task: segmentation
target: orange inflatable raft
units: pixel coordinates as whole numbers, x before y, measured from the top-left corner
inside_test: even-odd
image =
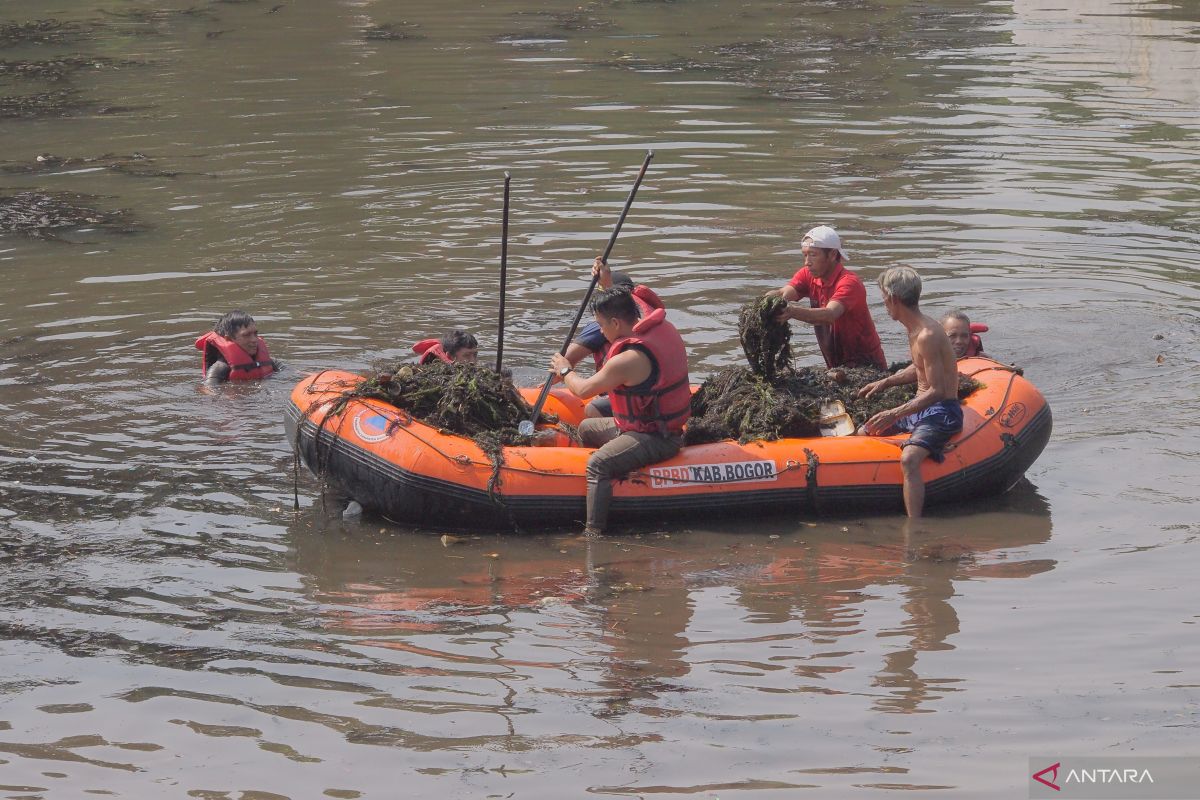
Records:
[[[334,400],[362,378],[348,372],[328,371],[305,378],[294,388],[284,417],[288,437],[307,466],[336,489],[395,522],[466,528],[548,527],[580,523],[585,513],[585,464],[592,450],[584,447],[506,447],[500,472],[473,441],[429,427],[391,405],[377,400],[353,400],[337,415],[329,415]],[[746,443],[728,441],[684,447],[674,458],[636,471],[615,484],[610,521],[738,513],[783,512],[793,514],[850,513],[903,509],[900,449],[908,434],[891,437],[842,436]],[[925,461],[926,507],[1002,493],[1015,484],[1043,450],[1052,430],[1052,413],[1041,392],[1012,368],[983,357],[960,360],[958,369],[984,385],[964,401],[964,430],[949,443],[944,463]],[[575,425],[582,419],[582,403],[558,386],[547,399],[546,410]],[[529,388],[526,398],[532,403],[538,390]]]

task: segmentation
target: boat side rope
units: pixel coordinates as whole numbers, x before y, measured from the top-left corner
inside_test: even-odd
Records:
[[[390,419],[388,430],[402,430],[433,452],[462,467],[493,468],[491,462],[475,460],[465,454],[453,455],[443,450],[408,426],[415,420],[410,414],[399,409],[365,406],[371,410]],[[975,370],[966,377],[972,377],[986,371],[1008,372],[1009,378],[1002,401],[978,427],[961,439],[948,445],[946,450],[951,451],[977,434],[996,419],[1007,405],[1016,377],[1024,372],[1019,368],[996,364]],[[556,471],[502,464],[500,470],[546,477],[577,479],[585,477],[584,473]],[[750,476],[717,481],[697,478],[672,477],[669,482],[681,484],[718,485],[758,481],[759,477]],[[808,482],[810,493],[814,493],[816,467],[810,458],[803,464],[790,459],[774,474],[779,475],[804,468],[809,472]],[[337,381],[315,388],[316,379],[306,389],[306,394],[320,394],[355,385],[345,381]],[[652,479],[659,476],[640,470],[634,470],[626,474],[626,479]],[[319,439],[329,416],[335,413],[331,408],[317,426]],[[876,460],[837,462],[845,466],[880,463]],[[337,443],[337,432],[329,432],[330,439],[328,443],[331,448]],[[316,404],[303,414],[308,418]],[[345,419],[344,407],[336,412]]]
[[[999,365],[992,367],[985,367],[972,373],[967,377],[973,377],[981,372],[992,370],[1009,373],[1009,379],[1002,400],[992,411],[991,415],[985,418],[983,422],[967,435],[956,441],[949,444],[944,448],[945,452],[950,452],[971,439],[995,420],[1008,404],[1008,400],[1011,394],[1016,377],[1024,373],[1018,368],[1007,367],[1003,365]]]
[[[488,462],[475,460],[465,455],[452,455],[437,446],[407,426],[413,419],[409,414],[401,418],[399,410],[384,409],[369,407],[374,412],[390,418],[389,428],[403,431],[420,443],[449,461],[464,467],[470,466],[490,469],[492,465]],[[586,477],[584,473],[544,470],[532,467],[522,467],[505,464],[500,468],[505,471],[548,477],[577,479]],[[718,481],[677,477],[670,478],[671,483],[712,485],[759,481],[760,477],[750,476],[745,478],[735,478]],[[793,460],[789,460],[774,473],[778,475],[804,468],[810,468],[808,464],[801,464]],[[637,470],[626,473],[626,479],[636,478],[649,479],[656,477],[647,472]],[[338,440],[335,431],[330,431],[327,440],[328,446],[334,446]],[[321,424],[318,428],[324,431],[325,425]]]
[[[820,460],[816,452],[808,448],[803,448],[807,457],[806,488],[810,506],[815,512],[820,513],[817,476]]]

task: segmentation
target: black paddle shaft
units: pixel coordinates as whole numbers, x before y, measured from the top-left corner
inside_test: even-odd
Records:
[[[602,257],[602,261],[606,263],[644,177],[654,153],[647,150],[647,154],[642,164],[633,186],[630,191],[619,218],[614,228]],[[596,286],[599,276],[593,275],[584,298],[576,313],[568,334],[559,352],[563,356],[572,342],[581,319]],[[535,426],[553,381],[554,375],[550,374],[546,379],[533,410],[530,421]]]
[[[506,279],[510,197],[510,187],[511,175],[506,170],[504,178],[500,271],[499,311],[496,368],[497,373],[501,373],[502,365],[505,319]]]

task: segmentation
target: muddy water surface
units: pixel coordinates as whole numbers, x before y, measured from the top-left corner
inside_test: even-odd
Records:
[[[785,2],[389,3],[9,1],[0,10],[0,194],[34,196],[46,218],[0,211],[0,549],[0,794],[15,797],[329,797],[800,796],[1024,796],[1028,758],[1050,755],[1195,755],[1200,681],[1196,589],[1200,293],[1200,14],[1191,3]],[[916,531],[894,518],[747,519],[639,530],[589,543],[566,530],[522,538],[405,530],[376,519],[342,520],[303,474],[297,513],[281,415],[290,386],[305,371],[402,357],[412,341],[458,323],[480,333],[485,357],[494,352],[501,173],[514,175],[506,362],[540,367],[559,342],[646,148],[657,154],[613,259],[662,293],[690,347],[696,376],[741,359],[734,333],[739,305],[795,270],[803,229],[833,222],[868,285],[884,266],[908,262],[923,272],[930,311],[961,307],[990,326],[987,351],[1022,366],[1055,408],[1055,436],[1024,484],[1003,498],[940,510]],[[194,337],[236,306],[251,310],[287,372],[260,385],[200,392]],[[904,358],[904,338],[868,288],[889,359]],[[801,363],[820,359],[814,340],[799,330]],[[67,197],[96,222],[49,211]]]

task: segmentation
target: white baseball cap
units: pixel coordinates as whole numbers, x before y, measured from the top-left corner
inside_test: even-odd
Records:
[[[844,260],[846,253],[842,246],[838,233],[830,226],[821,225],[813,228],[805,234],[802,241],[810,241],[812,246],[839,250]]]

